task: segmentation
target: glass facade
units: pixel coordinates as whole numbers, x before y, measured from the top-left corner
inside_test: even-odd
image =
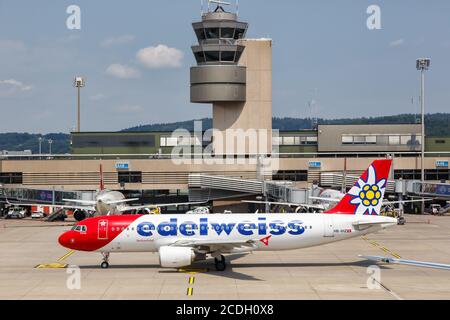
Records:
[[[14,173],[0,172],[0,184],[22,184],[23,182],[23,174],[21,173]]]
[[[421,146],[421,137],[416,135],[394,134],[384,135],[370,134],[366,135],[362,134],[356,135],[342,135],[342,141],[341,139],[343,145],[369,145],[398,146],[402,145],[407,146]]]

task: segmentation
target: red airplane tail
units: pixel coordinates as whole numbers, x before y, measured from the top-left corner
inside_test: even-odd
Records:
[[[337,214],[360,215],[379,215],[380,213],[389,176],[392,160],[385,159],[387,160],[375,160],[370,166],[362,175],[358,180],[354,186],[333,209],[327,211],[326,214]]]

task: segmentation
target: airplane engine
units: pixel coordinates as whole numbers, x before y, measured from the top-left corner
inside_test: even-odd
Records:
[[[160,248],[159,253],[160,263],[161,267],[166,268],[176,268],[190,266],[193,262],[199,260],[197,256],[192,248],[184,247],[169,247],[165,246]]]
[[[84,220],[89,217],[89,213],[83,210],[79,210],[79,209],[74,211],[73,216],[76,221],[80,222]]]

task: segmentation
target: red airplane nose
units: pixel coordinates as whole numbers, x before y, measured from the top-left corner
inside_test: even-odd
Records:
[[[71,231],[63,233],[59,238],[58,241],[59,242],[61,246],[71,249],[71,245],[73,245],[74,238],[71,235]]]

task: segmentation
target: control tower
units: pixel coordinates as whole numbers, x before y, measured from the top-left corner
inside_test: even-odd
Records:
[[[256,131],[259,136],[265,135],[266,144],[262,152],[271,151],[272,147],[272,41],[268,39],[245,39],[249,24],[239,21],[237,13],[227,12],[223,7],[230,4],[220,1],[209,1],[208,11],[202,14],[202,21],[192,24],[198,40],[198,45],[191,46],[198,65],[191,68],[191,103],[207,103],[213,105],[213,127],[216,131],[213,137],[213,144],[216,154],[236,154],[235,143],[229,144],[226,140],[226,133],[231,130]],[[209,10],[213,2],[216,9]],[[250,149],[246,147],[246,153]],[[261,153],[261,147],[257,152]],[[256,151],[252,148],[252,153]]]

